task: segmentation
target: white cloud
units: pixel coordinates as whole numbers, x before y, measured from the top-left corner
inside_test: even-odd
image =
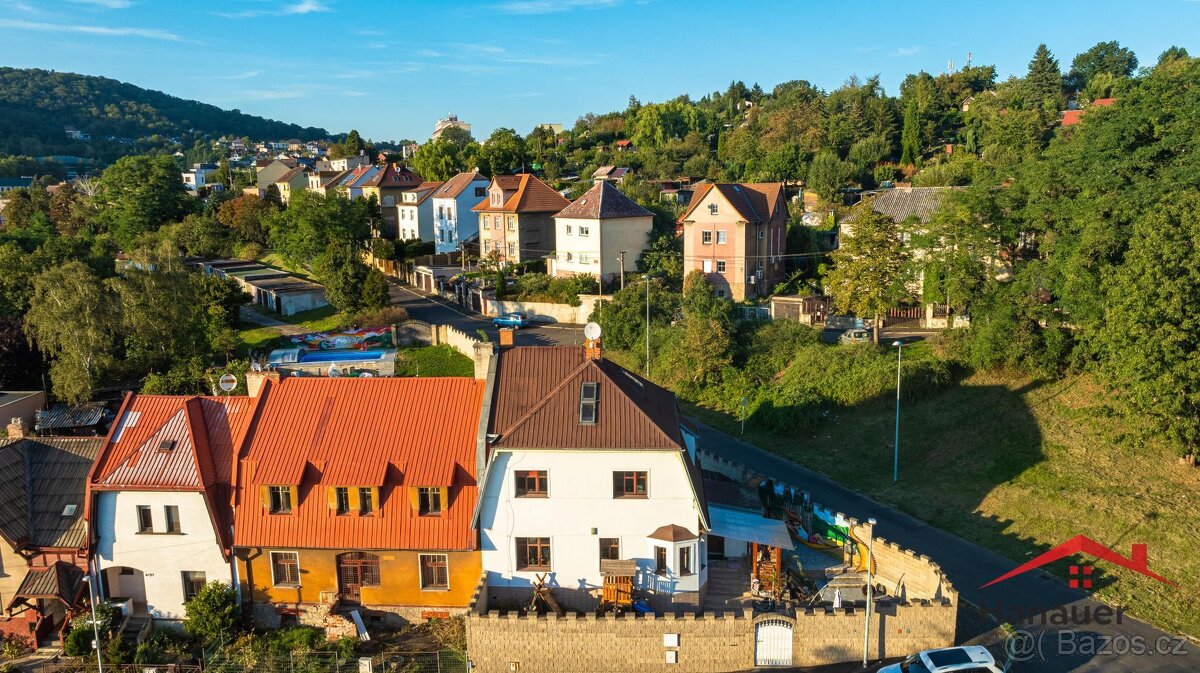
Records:
[[[125,27],[113,27],[82,25],[57,24],[6,19],[0,19],[0,27],[5,27],[23,30],[57,33],[78,33],[102,36],[125,37],[140,37],[168,41],[184,41],[180,36],[172,32],[156,29]]]
[[[233,80],[245,80],[252,79],[260,75],[262,71],[256,70],[243,72],[226,76],[222,79]]]
[[[254,9],[231,12],[215,12],[216,15],[225,18],[251,18],[265,16],[278,16],[301,15],[313,13],[327,13],[333,11],[325,0],[301,0],[292,4],[284,5],[272,10],[260,9]]]
[[[892,51],[888,56],[897,57],[905,57],[914,55],[924,50],[924,47],[920,45],[915,45],[911,46],[898,48]]]
[[[279,12],[284,15],[305,14],[318,12],[323,13],[333,11],[330,7],[321,0],[302,0],[292,5],[286,6]]]
[[[493,6],[498,10],[505,13],[518,14],[545,14],[569,11],[576,9],[600,9],[613,7],[618,5],[621,0],[508,0]]]
[[[129,7],[133,4],[132,0],[72,0],[70,1],[79,4],[89,4],[108,9],[124,9]]]
[[[311,94],[310,92],[298,89],[277,89],[275,90],[249,90],[238,93],[238,98],[242,100],[263,101],[300,98]]]

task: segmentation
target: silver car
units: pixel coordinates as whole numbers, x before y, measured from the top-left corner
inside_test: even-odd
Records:
[[[924,651],[909,657],[903,662],[882,668],[878,673],[1003,673],[990,652],[982,646],[962,646]]]
[[[839,342],[843,344],[866,343],[872,341],[872,330],[864,328],[854,328],[844,331],[839,338]]]

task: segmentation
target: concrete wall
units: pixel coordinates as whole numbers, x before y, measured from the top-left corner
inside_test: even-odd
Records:
[[[494,348],[493,344],[481,341],[449,325],[436,325],[432,332],[434,345],[444,344],[450,346],[473,361],[474,369],[474,378],[482,380],[486,379],[491,360],[494,355]]]
[[[184,619],[182,571],[200,571],[205,573],[207,581],[231,581],[231,568],[222,553],[203,495],[195,492],[105,491],[98,494],[93,519],[93,530],[98,539],[95,547],[101,568],[105,570],[110,582],[110,595],[119,595],[145,602],[145,609],[157,619]],[[181,532],[177,534],[166,533],[164,508],[167,504],[178,506]],[[138,533],[138,505],[150,506],[155,533]],[[133,568],[133,575],[121,575],[117,567]]]
[[[531,322],[586,324],[598,303],[605,303],[611,300],[611,295],[579,295],[581,306],[575,307],[565,304],[538,302],[501,301],[485,297],[482,313],[487,316],[497,316],[511,312],[522,312],[527,314]]]

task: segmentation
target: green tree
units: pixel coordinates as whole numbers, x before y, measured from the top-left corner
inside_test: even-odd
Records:
[[[1200,314],[1200,197],[1190,190],[1171,194],[1134,223],[1131,246],[1109,289],[1107,317],[1102,329],[1103,368],[1116,388],[1141,412],[1157,422],[1180,455],[1195,455],[1200,441],[1200,368],[1196,367],[1200,344],[1200,326],[1194,317]]]
[[[1078,92],[1083,90],[1093,78],[1100,74],[1106,74],[1116,78],[1128,78],[1137,70],[1138,60],[1132,51],[1123,47],[1115,40],[1097,44],[1076,56],[1073,60],[1065,81],[1067,88],[1072,91]]]
[[[217,220],[222,224],[234,230],[241,241],[267,244],[269,231],[267,225],[271,215],[277,210],[271,202],[252,195],[244,195],[221,203],[217,213]]]
[[[909,102],[905,111],[903,128],[901,138],[901,157],[900,162],[902,166],[913,166],[919,161],[922,155],[922,151],[920,142],[921,124],[916,100]]]
[[[318,258],[314,266],[324,286],[326,297],[331,305],[342,311],[349,312],[356,311],[364,306],[364,287],[368,277],[368,267],[361,260],[355,247],[344,243],[330,242],[325,253]]]
[[[605,347],[641,352],[639,348],[645,338],[647,294],[646,281],[639,278],[633,278],[626,288],[615,293],[610,301],[600,302],[588,319],[601,325]],[[673,317],[678,299],[678,295],[670,292],[661,280],[652,278],[649,282],[650,323],[655,328],[668,325]]]
[[[362,286],[362,307],[369,309],[380,309],[390,304],[389,285],[386,276],[378,269],[371,267],[368,271]]]
[[[853,166],[841,160],[832,152],[826,151],[816,154],[808,170],[807,187],[817,193],[820,198],[829,203],[838,202],[841,190],[853,173]]]
[[[904,272],[908,256],[901,241],[899,226],[889,217],[864,206],[857,208],[852,219],[844,223],[838,248],[830,255],[834,265],[825,278],[825,289],[831,295],[838,310],[852,313],[860,317],[871,318],[874,326],[873,337],[877,344],[886,309],[896,307],[907,294],[904,282]]]
[[[343,247],[359,248],[365,243],[371,232],[372,207],[369,199],[356,199],[352,201],[338,194],[323,196],[314,192],[302,191],[292,198],[287,208],[275,214],[269,219],[270,239],[273,248],[290,264],[297,266],[311,264],[328,250],[331,244],[336,243]]]
[[[178,167],[170,156],[131,156],[121,158],[103,172],[99,180],[97,199],[100,209],[97,219],[122,246],[130,246],[142,234],[155,231],[164,224],[179,220],[196,209],[195,199],[187,194],[180,178]]]
[[[486,143],[481,146],[479,152],[479,159],[491,176],[515,173],[523,169],[529,170],[524,140],[512,128],[497,128],[489,137]]]
[[[357,130],[352,129],[341,142],[334,143],[329,147],[328,156],[332,159],[337,159],[371,153],[371,148],[367,142],[361,137]]]
[[[33,279],[33,296],[25,320],[25,332],[50,361],[50,375],[55,395],[68,402],[77,403],[90,399],[92,392],[114,368],[117,362],[117,339],[120,331],[118,310],[114,298],[97,275],[82,262],[75,260],[45,270]]]
[[[411,165],[413,169],[427,180],[447,180],[464,169],[459,156],[460,149],[454,144],[440,136],[438,139],[422,145],[413,156],[411,160]]]
[[[234,590],[228,583],[213,581],[207,584],[190,600],[184,605],[185,617],[183,626],[186,633],[206,645],[230,640],[239,622],[239,611]]]
[[[1058,62],[1044,43],[1038,46],[1034,56],[1030,61],[1027,75],[1025,79],[1025,86],[1029,100],[1034,106],[1057,111],[1063,108],[1063,78]]]

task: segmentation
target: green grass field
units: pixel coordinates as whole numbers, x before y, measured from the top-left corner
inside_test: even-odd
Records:
[[[327,306],[286,316],[266,311],[257,306],[250,306],[249,310],[267,317],[296,326],[302,332],[317,332],[335,330],[347,325],[349,318],[332,306]],[[251,349],[261,349],[270,346],[280,335],[280,328],[263,326],[243,321],[240,326],[239,335],[241,344],[238,355],[245,356]]]
[[[256,260],[261,264],[288,272],[300,277],[316,280],[310,270],[300,266],[293,266],[284,261],[277,253],[270,252],[263,255]]]
[[[1082,533],[1128,556],[1131,543],[1147,542],[1150,568],[1181,586],[1174,588],[1108,564],[1101,564],[1096,597],[1168,630],[1193,635],[1200,634],[1200,556],[1194,554],[1200,543],[1195,517],[1200,505],[1200,470],[1180,464],[1165,448],[1143,438],[1132,420],[1090,376],[1073,376],[1061,381],[1039,382],[1019,374],[975,373],[938,394],[902,406],[899,483],[892,484],[894,397],[887,396],[842,412],[808,437],[781,437],[756,430],[751,419],[745,438],[761,447],[805,465],[939,527],[1021,561]],[[685,404],[687,413],[734,435],[738,432],[738,418]]]

